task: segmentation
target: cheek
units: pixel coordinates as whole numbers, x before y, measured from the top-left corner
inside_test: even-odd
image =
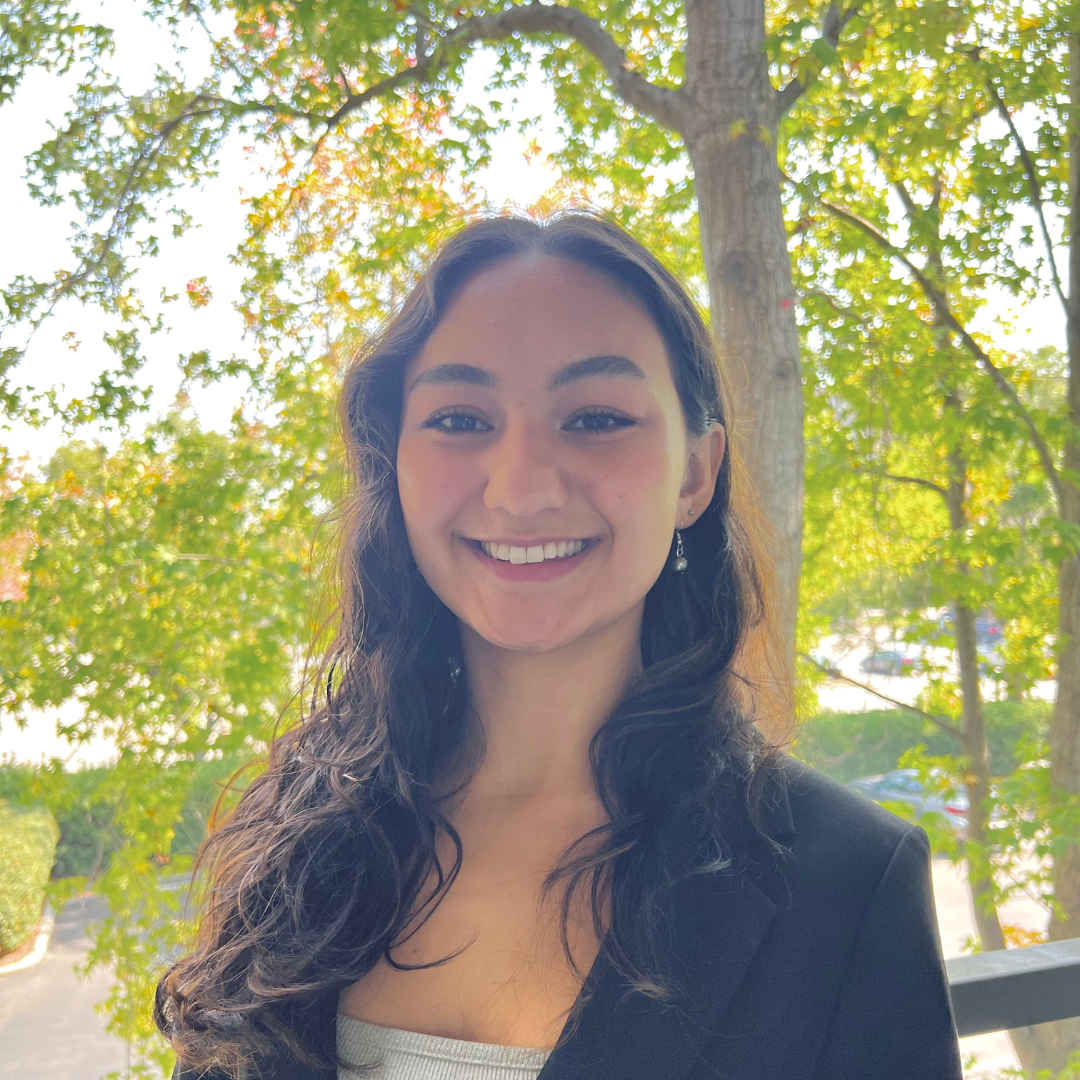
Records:
[[[684,469],[661,439],[623,448],[621,453],[613,454],[602,473],[597,473],[591,486],[592,501],[612,523],[617,545],[625,551],[635,548],[639,558],[650,563],[665,557],[674,527],[678,497]]]
[[[459,506],[467,485],[467,479],[460,468],[454,466],[452,456],[420,441],[403,438],[398,446],[397,465],[397,478],[399,495],[406,527],[416,557],[420,562],[423,548],[443,532],[455,509]]]

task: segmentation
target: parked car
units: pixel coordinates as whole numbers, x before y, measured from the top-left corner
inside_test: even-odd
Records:
[[[867,673],[890,675],[901,675],[910,674],[918,670],[918,661],[895,650],[877,650],[866,657],[859,663],[860,670]]]
[[[996,649],[1004,640],[1002,627],[996,619],[990,616],[977,616],[975,621],[976,643],[980,650],[986,651]],[[938,620],[939,629],[952,631],[953,625],[953,617],[951,612],[945,612]]]
[[[968,799],[965,791],[959,790],[943,795],[936,792],[927,793],[917,769],[898,769],[885,774],[863,777],[850,781],[848,786],[879,803],[900,802],[912,806],[916,818],[929,814],[943,815],[956,833],[963,835],[967,828]]]

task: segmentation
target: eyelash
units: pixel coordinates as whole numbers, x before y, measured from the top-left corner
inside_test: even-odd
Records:
[[[592,408],[579,411],[563,426],[563,430],[575,430],[598,434],[619,430],[635,425],[636,421],[608,409]],[[423,427],[449,434],[469,434],[484,433],[493,429],[482,417],[475,413],[464,409],[451,409],[441,411],[425,421]],[[485,427],[480,430],[449,426],[444,426],[444,421],[453,421],[458,419],[471,420]],[[611,422],[602,427],[587,427],[583,424],[590,419],[604,419]],[[580,421],[583,426],[576,428],[571,428]]]
[[[598,434],[618,430],[635,425],[635,421],[624,415],[608,409],[598,408],[584,409],[573,416],[562,429],[567,430],[572,424],[592,418],[605,419],[612,421],[609,425],[602,427],[583,427],[575,429]]]
[[[485,425],[487,431],[492,429],[479,415],[471,411],[463,409],[448,409],[439,412],[427,420],[423,426],[427,428],[450,434],[462,434],[483,433],[476,430],[463,429],[443,425],[443,421],[461,419],[473,420],[480,424]]]

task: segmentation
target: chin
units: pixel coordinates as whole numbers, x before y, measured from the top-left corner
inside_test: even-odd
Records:
[[[513,617],[495,620],[488,617],[478,621],[464,620],[480,638],[493,647],[510,651],[530,653],[542,653],[553,652],[571,645],[585,633],[585,627],[570,624],[568,620],[539,620],[534,612],[522,612]]]

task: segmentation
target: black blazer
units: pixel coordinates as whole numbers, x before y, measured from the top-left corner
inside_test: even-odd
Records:
[[[769,833],[788,848],[787,856],[750,854],[730,870],[688,879],[676,887],[671,900],[670,969],[683,989],[676,1004],[664,1006],[630,990],[600,954],[585,984],[592,991],[573,1036],[549,1056],[539,1080],[961,1080],[961,1066],[931,892],[929,845],[925,833],[806,766],[787,757],[770,785],[767,803]],[[259,1069],[264,1080],[330,1080],[283,1052]],[[196,1074],[177,1069],[176,1080],[195,1080]]]

